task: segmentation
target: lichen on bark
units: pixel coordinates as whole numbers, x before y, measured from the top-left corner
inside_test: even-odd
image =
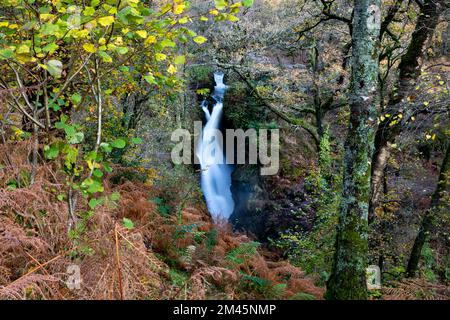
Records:
[[[368,244],[368,208],[370,193],[370,185],[371,159],[373,151],[374,137],[377,115],[377,106],[379,102],[378,91],[378,41],[380,29],[380,0],[355,0],[353,23],[352,46],[352,74],[349,100],[351,109],[349,125],[345,146],[343,190],[334,261],[331,275],[327,285],[326,299],[367,299],[366,275]]]

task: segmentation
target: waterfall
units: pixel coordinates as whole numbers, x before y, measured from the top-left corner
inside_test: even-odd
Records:
[[[234,210],[234,203],[230,189],[231,185],[231,175],[233,171],[232,166],[226,163],[226,158],[222,142],[222,135],[219,128],[223,112],[223,97],[227,86],[223,83],[224,74],[217,71],[214,75],[216,85],[212,97],[216,101],[210,114],[207,103],[207,101],[202,102],[201,106],[205,114],[206,123],[198,143],[197,154],[201,168],[201,185],[205,198],[208,209],[214,220],[223,219],[228,219]]]

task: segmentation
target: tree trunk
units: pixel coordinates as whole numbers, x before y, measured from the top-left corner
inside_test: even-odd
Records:
[[[368,205],[370,193],[370,162],[373,150],[374,132],[377,116],[377,107],[379,103],[378,88],[378,40],[380,29],[380,0],[355,0],[352,40],[353,44],[351,85],[349,97],[350,111],[350,121],[345,146],[343,190],[336,244],[336,248],[331,276],[327,284],[326,299],[367,299],[366,273],[368,246]]]
[[[433,214],[441,203],[442,195],[447,191],[450,169],[450,142],[447,147],[443,162],[440,171],[437,186],[433,194],[431,203],[423,218],[419,231],[414,243],[407,266],[407,277],[414,277],[417,272],[422,249],[433,226],[434,217]]]
[[[394,115],[403,112],[397,105],[405,99],[415,86],[421,71],[419,67],[419,62],[423,57],[423,53],[426,41],[434,32],[439,19],[439,13],[438,3],[442,0],[426,0],[421,7],[419,16],[416,25],[406,52],[402,57],[399,66],[399,77],[397,83],[397,92],[393,93],[390,98],[385,112]],[[372,193],[369,208],[369,215],[372,220],[374,211],[379,204],[382,192],[382,177],[391,153],[392,145],[394,145],[397,137],[402,131],[402,123],[390,126],[392,118],[387,118],[379,124],[375,139],[375,150],[372,161],[371,185]]]

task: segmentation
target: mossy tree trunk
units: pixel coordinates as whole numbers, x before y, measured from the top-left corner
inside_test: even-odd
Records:
[[[426,212],[422,220],[420,228],[412,249],[408,263],[407,270],[407,277],[414,277],[417,272],[422,250],[424,245],[427,240],[428,236],[432,230],[434,219],[434,212],[443,204],[445,205],[446,201],[441,199],[445,198],[444,195],[448,188],[448,183],[450,171],[450,142],[447,147],[443,162],[441,166],[440,172],[436,189],[432,196],[430,207]]]
[[[425,0],[421,6],[416,25],[406,52],[401,58],[399,66],[399,77],[396,85],[397,90],[392,93],[386,107],[385,113],[395,115],[402,111],[398,106],[410,93],[416,85],[416,82],[421,73],[419,66],[419,62],[423,58],[426,41],[433,34],[438,22],[440,13],[438,6],[441,0]],[[391,119],[386,117],[386,119],[380,123],[375,138],[375,150],[372,161],[372,172],[371,177],[372,191],[371,200],[369,206],[369,216],[373,219],[373,214],[379,203],[382,195],[382,189],[383,173],[391,153],[391,149],[394,144],[396,139],[402,131],[402,122],[391,126]]]
[[[377,107],[379,103],[378,88],[378,41],[381,22],[380,0],[355,0],[354,7],[352,42],[352,74],[349,100],[351,109],[349,126],[345,146],[343,188],[334,261],[330,278],[327,284],[326,299],[367,299],[366,275],[368,244],[368,205],[370,194],[371,157],[373,152],[374,137],[377,115]]]

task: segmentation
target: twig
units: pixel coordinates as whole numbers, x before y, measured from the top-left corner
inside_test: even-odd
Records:
[[[118,229],[117,231],[118,226],[116,222],[115,229],[115,237],[116,253],[117,271],[118,275],[120,299],[123,300],[123,292],[122,281],[121,266],[120,257],[119,248]]]

